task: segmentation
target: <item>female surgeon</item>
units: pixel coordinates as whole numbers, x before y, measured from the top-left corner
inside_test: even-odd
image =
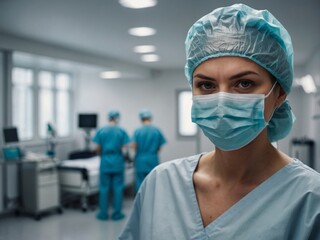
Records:
[[[231,239],[290,240],[320,239],[320,174],[305,165],[297,159],[293,159],[276,149],[271,143],[286,137],[292,127],[294,118],[286,97],[291,89],[293,77],[293,50],[289,34],[277,19],[267,10],[256,10],[242,4],[237,4],[227,7],[219,8],[198,20],[189,30],[186,40],[187,59],[185,73],[192,87],[193,95],[192,118],[216,147],[213,151],[161,164],[150,173],[142,185],[136,197],[131,214],[119,239],[151,240],[178,239],[198,240],[211,239],[227,240]]]

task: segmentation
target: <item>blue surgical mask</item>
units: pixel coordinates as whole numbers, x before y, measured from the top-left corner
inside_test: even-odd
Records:
[[[192,121],[198,125],[202,130],[203,132],[215,146],[225,151],[237,150],[248,144],[258,136],[268,124],[264,117],[264,100],[270,95],[276,84],[276,82],[270,91],[267,95],[261,94],[238,94],[222,92],[206,95],[193,96],[192,114]]]

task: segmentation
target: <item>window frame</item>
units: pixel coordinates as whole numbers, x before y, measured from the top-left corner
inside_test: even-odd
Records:
[[[9,116],[10,114],[10,126],[13,126],[13,86],[14,88],[13,79],[13,72],[14,68],[20,68],[24,69],[29,70],[32,72],[32,83],[30,87],[32,91],[32,113],[33,117],[31,121],[32,128],[32,136],[31,138],[20,140],[24,142],[25,142],[34,140],[36,137],[36,131],[35,126],[36,128],[35,121],[35,117],[34,117],[36,113],[35,104],[36,100],[35,87],[35,81],[34,83],[35,77],[35,70],[30,67],[25,66],[25,67],[18,65],[13,64],[11,69],[9,83],[10,89],[10,93],[8,97],[11,99],[9,101],[10,107],[9,106],[10,111]],[[20,135],[19,138],[21,138]]]
[[[41,89],[39,85],[39,75],[42,71],[51,73],[53,77],[53,81],[54,87],[52,88],[53,96],[53,112],[54,118],[56,118],[57,108],[57,96],[58,90],[56,87],[56,76],[59,74],[64,74],[69,76],[70,82],[70,86],[68,90],[67,90],[69,98],[69,134],[66,136],[56,136],[57,140],[67,139],[72,137],[74,133],[73,119],[74,103],[74,76],[71,72],[63,70],[55,70],[47,68],[41,67],[35,67],[28,65],[20,64],[16,63],[12,63],[12,64],[8,87],[8,102],[10,111],[8,113],[9,117],[8,119],[11,126],[13,124],[12,97],[13,86],[12,77],[12,73],[15,68],[19,68],[28,69],[32,71],[33,79],[33,83],[31,87],[33,92],[33,104],[32,102],[33,112],[34,116],[32,121],[33,131],[33,136],[31,139],[21,140],[21,142],[29,142],[42,141],[46,139],[46,137],[43,138],[40,134],[39,123],[40,112],[39,105],[39,94]],[[56,121],[56,119],[53,120]]]
[[[194,133],[189,135],[185,135],[180,132],[180,108],[179,110],[180,104],[180,94],[184,92],[191,92],[192,95],[192,90],[190,89],[177,89],[176,92],[176,129],[176,134],[178,139],[187,140],[193,140],[197,138],[198,132],[199,131],[197,126],[195,123],[195,131]],[[191,114],[189,117],[191,123]]]

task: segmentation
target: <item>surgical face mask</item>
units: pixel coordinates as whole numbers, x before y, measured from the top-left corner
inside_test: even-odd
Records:
[[[192,121],[198,125],[215,146],[225,151],[237,150],[248,144],[257,137],[268,124],[265,120],[264,115],[264,101],[272,92],[276,84],[276,82],[270,91],[267,95],[261,94],[238,94],[221,92],[213,94],[205,95],[193,96],[192,114]]]

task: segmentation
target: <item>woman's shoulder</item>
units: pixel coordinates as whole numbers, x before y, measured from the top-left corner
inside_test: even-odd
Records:
[[[188,195],[193,187],[193,173],[197,165],[199,159],[201,155],[196,155],[194,156],[186,157],[173,160],[162,163],[155,168],[151,171],[143,182],[140,188],[139,192],[140,200],[146,202],[150,201],[154,201],[153,195],[168,196],[165,198],[169,201],[170,196],[174,196],[169,193],[172,193],[179,191],[179,197],[185,196],[184,199]]]
[[[288,165],[287,170],[289,171],[289,175],[294,179],[291,180],[297,180],[299,181],[301,186],[303,186],[303,184],[306,189],[312,189],[316,190],[320,193],[320,173],[318,172],[314,169],[305,164],[301,161],[297,159],[293,159],[292,163]]]
[[[314,178],[320,180],[320,173],[318,172],[314,169],[302,162],[301,160],[294,158],[292,164],[291,164],[293,169],[297,171],[304,172],[304,173],[312,178]]]
[[[199,159],[201,155],[192,155],[194,156],[190,156],[176,159],[164,162],[158,165],[154,170],[154,172],[159,173],[163,172],[164,171],[169,171],[173,170],[178,171],[182,169],[187,169],[191,170],[191,169],[195,168],[198,163]]]
[[[192,178],[193,173],[198,163],[199,159],[201,155],[195,155],[193,156],[185,157],[164,162],[160,164],[151,171],[148,175],[146,181],[150,183],[156,180],[157,181],[169,181],[171,182],[181,178],[185,180]]]

